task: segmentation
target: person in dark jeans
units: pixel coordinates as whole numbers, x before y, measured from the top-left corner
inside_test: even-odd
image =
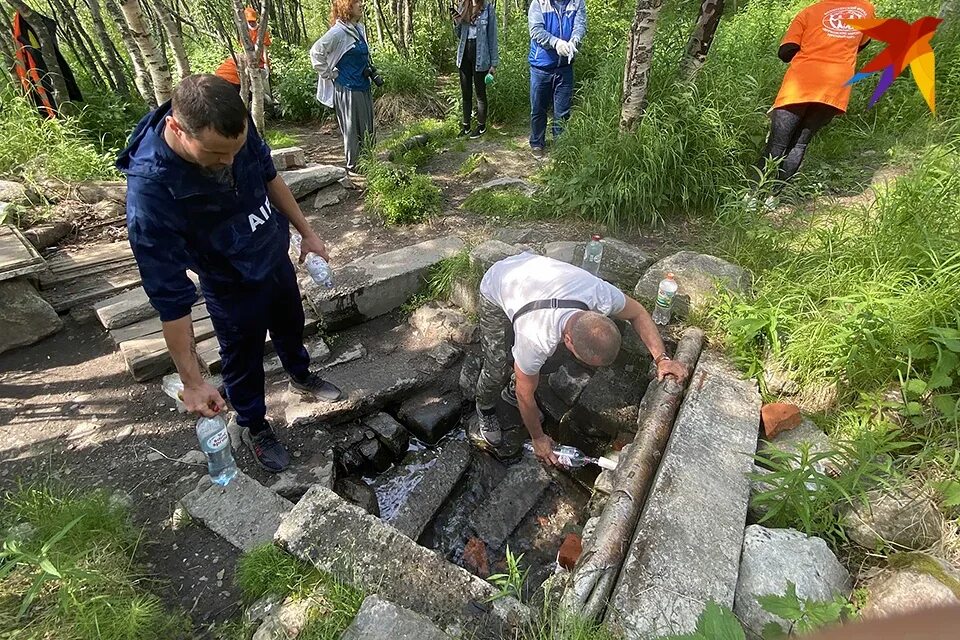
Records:
[[[815,134],[837,115],[846,112],[852,88],[846,82],[854,75],[857,55],[869,41],[868,37],[846,24],[848,20],[874,17],[874,6],[865,0],[822,0],[803,9],[791,23],[778,51],[778,57],[789,66],[770,114],[771,126],[766,146],[761,161],[761,170],[768,160],[780,161],[777,177],[782,186],[796,174],[800,167],[808,146]]]
[[[480,137],[486,132],[487,104],[485,78],[488,73],[493,75],[499,63],[499,55],[497,37],[497,22],[493,3],[486,0],[466,0],[456,9],[451,9],[454,25],[454,29],[459,41],[457,53],[457,65],[459,72],[463,111],[460,136]],[[471,131],[473,96],[474,88],[477,96],[477,127]]]
[[[531,131],[529,141],[532,154],[537,158],[543,158],[545,151],[547,111],[553,107],[553,134],[555,139],[562,133],[563,123],[569,118],[573,87],[573,59],[586,31],[586,8],[584,0],[532,0],[528,12],[528,27],[531,41],[528,59],[530,68]]]

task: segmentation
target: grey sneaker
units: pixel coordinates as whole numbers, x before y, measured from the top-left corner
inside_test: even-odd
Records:
[[[531,153],[535,159],[539,160],[545,158],[545,149],[542,147],[531,147]]]
[[[478,434],[481,439],[489,445],[493,447],[499,446],[502,441],[502,431],[497,417],[495,413],[488,415],[482,413],[478,408],[477,412],[478,420]]]

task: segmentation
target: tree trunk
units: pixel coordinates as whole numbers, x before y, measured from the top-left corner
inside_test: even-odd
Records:
[[[46,76],[49,78],[54,91],[54,97],[60,110],[70,110],[70,99],[69,94],[62,70],[55,54],[56,46],[56,35],[54,29],[49,28],[47,21],[21,0],[8,0],[8,3],[34,28],[41,46],[41,55],[48,71]]]
[[[633,130],[642,117],[646,104],[646,94],[653,55],[653,49],[657,18],[662,7],[663,0],[637,0],[636,11],[629,36],[624,73],[620,122],[621,129],[626,131]]]
[[[90,79],[96,87],[104,90],[108,85],[102,72],[103,65],[96,54],[96,49],[88,46],[88,41],[84,37],[82,24],[79,28],[75,22],[79,17],[77,13],[68,6],[64,0],[46,0],[52,15],[59,17],[58,22],[63,42],[65,42],[72,52],[77,63],[86,70]]]
[[[140,95],[150,107],[157,107],[159,103],[157,102],[152,80],[141,52],[127,24],[119,7],[114,0],[104,0],[106,8],[113,18],[120,36],[129,55],[134,73],[134,82]]]
[[[142,61],[150,78],[156,103],[161,104],[169,100],[172,93],[172,79],[167,62],[159,49],[152,35],[147,28],[139,0],[119,0],[119,7],[131,35],[142,56]]]
[[[412,47],[414,34],[414,18],[415,0],[403,0],[403,38],[405,46],[408,48]]]
[[[713,40],[724,9],[724,0],[702,0],[697,21],[687,43],[682,66],[682,74],[688,81],[693,79],[704,63]]]
[[[960,10],[958,10],[958,4],[957,0],[942,0],[942,1],[938,17],[949,23],[956,19],[958,14],[960,14]]]
[[[234,9],[234,20],[240,39],[245,67],[240,69],[242,76],[248,78],[251,98],[249,106],[250,112],[255,124],[261,135],[265,132],[264,91],[264,85],[259,64],[264,46],[263,44],[268,26],[268,22],[271,5],[270,0],[264,0],[260,8],[260,17],[257,26],[258,35],[257,42],[251,42],[249,35],[249,29],[244,18],[244,0],[232,0]],[[247,93],[241,81],[242,95],[246,96]]]
[[[179,79],[182,79],[191,73],[190,65],[184,43],[181,28],[169,7],[164,4],[164,0],[149,0],[153,8],[156,12],[165,32],[171,49],[172,49]]]
[[[399,52],[405,52],[405,49],[400,45],[384,16],[382,7],[381,0],[374,0],[377,13],[378,21],[383,24],[383,27],[394,47]]]
[[[111,81],[110,83],[114,90],[125,96],[129,96],[129,89],[126,79],[126,73],[106,29],[100,9],[99,0],[86,0],[90,11],[94,33],[101,46]]]

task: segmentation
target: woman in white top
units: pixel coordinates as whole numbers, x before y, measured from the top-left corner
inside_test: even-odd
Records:
[[[378,77],[371,63],[364,25],[359,22],[363,15],[364,0],[333,0],[330,16],[330,29],[310,48],[310,56],[313,68],[319,73],[317,100],[334,110],[343,136],[347,170],[353,172],[359,160],[362,145],[372,141],[374,133],[374,119],[370,79]]]

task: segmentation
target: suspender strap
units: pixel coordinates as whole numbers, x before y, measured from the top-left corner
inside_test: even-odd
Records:
[[[514,323],[523,315],[533,311],[545,309],[576,309],[584,311],[589,311],[589,306],[585,303],[579,300],[557,299],[540,300],[533,301],[521,307],[514,315],[511,322]]]

